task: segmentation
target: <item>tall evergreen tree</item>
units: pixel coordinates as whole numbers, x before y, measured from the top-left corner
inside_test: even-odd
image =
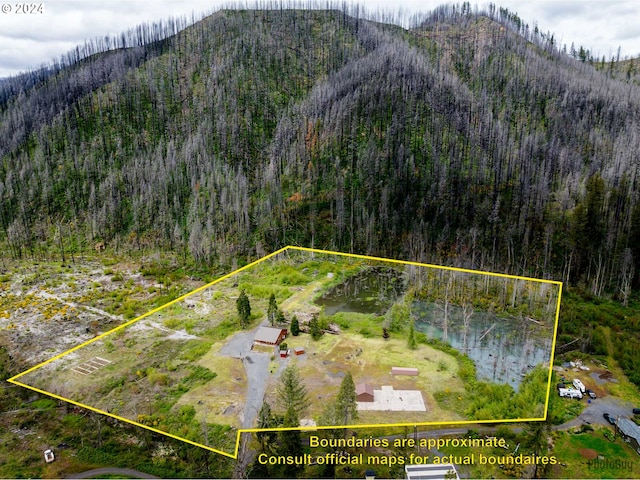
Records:
[[[525,438],[524,442],[533,452],[537,456],[543,455],[547,452],[549,447],[548,438],[551,428],[551,424],[547,421],[543,421],[541,422],[531,422],[526,425],[524,434]],[[547,470],[546,466],[536,464],[534,478],[544,478]]]
[[[317,316],[313,315],[309,323],[309,330],[310,334],[314,340],[318,340],[322,335],[323,333],[320,327]]]
[[[272,327],[273,326],[274,326],[276,322],[278,311],[278,309],[274,293],[271,293],[269,300],[268,306],[267,315],[268,320]]]
[[[299,322],[297,318],[298,317],[294,315],[291,321],[291,325],[290,329],[293,336],[298,336],[300,332]]]
[[[303,454],[303,446],[302,444],[300,430],[280,430],[280,435],[282,454],[288,456],[297,456]],[[283,428],[294,427],[299,427],[299,418],[294,407],[290,406],[284,415]],[[296,476],[301,467],[294,464],[285,466],[285,476]]]
[[[244,329],[248,326],[251,313],[251,308],[249,299],[244,289],[242,289],[236,301],[237,310],[240,322],[240,324]]]
[[[297,368],[293,365],[288,365],[281,375],[280,384],[277,389],[277,398],[278,406],[286,412],[292,409],[298,417],[305,412],[309,405],[309,398],[306,388],[299,375]]]
[[[407,344],[408,348],[413,350],[417,349],[417,343],[415,338],[414,323],[412,320],[409,327],[408,339]]]
[[[341,421],[343,425],[348,425],[352,423],[352,421],[358,418],[357,399],[355,385],[352,377],[351,372],[347,372],[341,383],[340,389],[336,401],[336,407]]]
[[[270,406],[268,402],[264,401],[259,413],[257,421],[257,427],[266,430],[275,427],[274,422],[275,420],[272,414]],[[271,442],[275,437],[275,432],[263,431],[259,431],[256,435],[260,442],[262,451],[264,452],[268,449]]]

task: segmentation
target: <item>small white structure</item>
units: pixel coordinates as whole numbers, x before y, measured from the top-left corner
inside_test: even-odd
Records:
[[[574,379],[573,382],[573,384],[577,390],[578,390],[582,393],[585,393],[586,390],[584,384],[578,379]]]
[[[405,465],[405,478],[409,480],[420,480],[422,479],[437,480],[451,479],[460,480],[454,464],[423,464],[421,465]]]
[[[300,420],[300,427],[307,427],[305,428],[312,427],[316,427],[317,425],[316,421],[314,419],[310,418],[303,418],[301,419]]]
[[[44,451],[44,458],[46,463],[52,463],[55,459],[55,457],[53,451],[50,449],[48,449]]]

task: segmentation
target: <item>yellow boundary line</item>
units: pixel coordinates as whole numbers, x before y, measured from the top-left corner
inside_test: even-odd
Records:
[[[183,438],[164,431],[153,428],[134,421],[81,403],[37,388],[17,381],[12,379],[6,380],[12,383],[63,401],[67,402],[103,415],[105,415],[130,424],[147,429],[148,430],[200,447],[235,459],[237,455],[237,444],[236,447],[236,456],[230,454],[226,452]]]
[[[529,277],[430,264],[340,252],[296,246],[286,246],[175,299],[76,346],[8,379],[8,382],[40,393],[148,430],[237,460],[241,437],[242,433],[249,433],[273,431],[311,431],[335,429],[351,429],[417,426],[437,426],[474,425],[504,423],[516,423],[546,420],[550,393],[553,363],[554,358],[562,292],[562,282]],[[210,287],[215,284],[290,249],[307,252],[343,256],[369,260],[453,271],[552,284],[559,286],[548,378],[546,399],[544,409],[544,417],[538,418],[438,422],[422,422],[329,426],[275,428],[271,429],[249,428],[251,429],[238,429],[235,447],[233,454],[147,426],[143,424],[37,388],[18,381],[19,378],[98,340],[127,327],[159,311]]]
[[[442,270],[454,271],[492,276],[513,279],[525,280],[540,283],[547,283],[551,284],[562,285],[560,281],[542,279],[531,277],[497,273],[456,267],[443,266],[409,261],[400,260],[356,254],[338,252],[305,247],[295,246],[288,246],[283,249],[291,249],[316,253],[331,254],[378,261],[392,263],[425,267],[429,267]]]
[[[190,296],[208,288],[213,285],[255,265],[284,251],[288,248],[285,247],[262,258],[244,266],[211,282],[177,298],[167,303],[116,327],[108,331],[78,345],[39,364],[11,378],[7,381],[11,382],[43,366],[67,355],[104,337],[133,324],[167,307],[183,300]]]
[[[548,381],[547,392],[544,410],[544,417],[543,421],[547,419],[549,399],[551,390],[552,371],[553,367],[553,361],[555,357],[555,351],[557,340],[557,333],[559,321],[560,307],[561,303],[562,291],[562,284],[563,283],[559,282],[558,298],[557,302],[555,319],[555,323],[553,335],[551,355],[549,368]]]

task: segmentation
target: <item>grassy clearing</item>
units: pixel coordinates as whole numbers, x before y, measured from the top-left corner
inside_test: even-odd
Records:
[[[24,376],[21,380],[27,383],[76,401],[135,420],[139,414],[149,415],[157,398],[168,401],[172,394],[178,396],[189,388],[199,384],[194,375],[192,363],[196,361],[209,350],[211,343],[203,340],[169,340],[165,338],[169,333],[140,323],[137,329],[132,329],[113,339],[109,338],[97,341],[44,367]],[[100,357],[112,362],[87,376],[72,370],[95,357]],[[158,391],[165,391],[164,395],[158,395]]]
[[[548,416],[551,422],[555,425],[560,425],[578,417],[586,405],[586,402],[563,398],[559,397],[556,390],[552,387],[549,399]],[[553,382],[552,386],[556,384]]]
[[[366,338],[382,338],[382,317],[370,314],[357,313],[353,312],[341,312],[329,317],[331,322],[336,324],[342,329],[354,333],[358,333]],[[398,336],[394,335],[397,339],[402,337]]]
[[[468,406],[468,399],[465,392],[455,391],[450,391],[447,387],[445,390],[439,391],[434,393],[434,398],[440,408],[447,411],[455,412],[460,419],[465,418],[464,415],[465,410]]]
[[[605,431],[610,431],[607,426],[590,432],[580,433],[557,432],[555,436],[555,444],[554,453],[562,464],[554,468],[552,476],[556,477],[591,478],[640,478],[640,461],[637,453],[618,437],[615,441],[608,440],[604,435]],[[589,464],[589,460],[580,454],[581,449],[591,449],[596,451],[599,456],[597,463]]]
[[[449,420],[460,420],[460,416],[446,411],[439,406],[433,397],[436,392],[443,390],[464,392],[464,385],[456,375],[457,369],[457,359],[426,345],[420,345],[417,350],[406,349],[406,343],[398,339],[367,338],[351,333],[338,335],[325,335],[318,341],[313,341],[309,335],[303,334],[298,337],[288,337],[287,342],[289,347],[303,346],[306,351],[305,355],[286,360],[297,365],[311,399],[311,406],[306,415],[318,419],[328,402],[332,402],[338,392],[340,384],[345,373],[350,371],[356,383],[367,382],[379,389],[381,385],[391,385],[397,390],[422,390],[428,412],[362,412],[358,424],[371,424],[440,421],[445,418]],[[411,366],[419,369],[419,376],[415,377],[390,375],[392,366]],[[272,379],[267,392],[267,400],[275,406],[275,391],[277,387],[277,379]]]
[[[190,390],[180,397],[174,408],[184,405],[193,405],[196,411],[196,418],[200,420],[204,419],[208,423],[212,423],[240,428],[241,424],[238,414],[242,409],[245,402],[247,387],[246,377],[242,362],[238,359],[220,356],[212,350],[198,361],[198,365],[205,367],[217,373],[216,378]]]
[[[425,401],[427,412],[397,412],[375,411],[363,411],[359,413],[359,418],[356,424],[369,425],[407,424],[412,425],[429,422],[434,423],[442,423],[465,420],[463,417],[453,412],[445,410],[438,403]],[[399,416],[396,420],[393,416]]]
[[[618,366],[617,362],[610,362],[609,366],[614,378],[618,379],[618,383],[608,383],[607,388],[611,395],[615,396],[630,402],[640,404],[640,389],[634,384],[629,381],[622,369]]]
[[[319,309],[317,307],[313,308],[312,302],[313,298],[322,286],[322,282],[318,281],[314,281],[305,286],[294,289],[294,293],[280,304],[281,309],[285,312],[291,312],[291,314],[298,311],[313,313]]]

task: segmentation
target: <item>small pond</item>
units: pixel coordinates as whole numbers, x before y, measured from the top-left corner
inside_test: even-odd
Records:
[[[371,267],[348,277],[342,282],[323,294],[320,298],[315,300],[316,304],[324,307],[325,314],[330,315],[340,312],[351,312],[383,315],[390,306],[405,292],[405,281],[402,272],[388,267]]]
[[[445,331],[443,306],[421,301],[415,301],[412,306],[412,312],[415,319],[415,329],[426,334],[428,338],[437,338],[445,341],[455,349],[467,355],[475,362],[478,379],[499,383],[508,383],[517,391],[524,375],[540,364],[548,367],[552,348],[552,327],[539,325],[528,319],[502,318],[488,312],[474,312],[469,316],[466,329],[462,307],[448,305],[447,316],[446,335]]]

